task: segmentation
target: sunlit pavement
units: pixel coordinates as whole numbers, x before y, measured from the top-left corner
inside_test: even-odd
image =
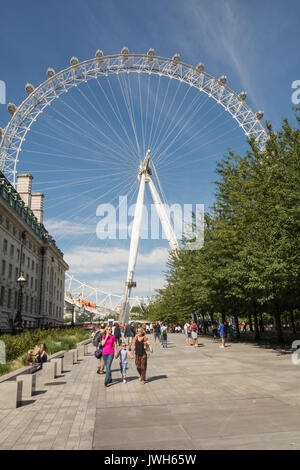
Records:
[[[113,362],[113,382],[108,388],[104,387],[104,375],[96,374],[96,360],[91,346],[89,355],[62,376],[52,381],[58,385],[43,386],[41,390],[20,408],[13,410],[0,410],[0,449],[206,449],[300,449],[300,400],[299,381],[300,367],[292,364],[291,355],[247,344],[234,343],[223,349],[210,338],[200,338],[201,345],[197,348],[185,346],[184,334],[168,334],[168,349],[164,349],[159,345],[153,345],[154,351],[148,362],[147,381],[145,385],[139,383],[134,361],[130,361],[127,384],[122,383],[118,359]]]

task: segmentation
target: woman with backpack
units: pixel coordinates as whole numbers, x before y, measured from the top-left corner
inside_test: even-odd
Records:
[[[163,324],[161,328],[161,340],[163,348],[167,348],[167,328],[166,324]]]
[[[147,361],[147,357],[146,344],[148,343],[148,339],[145,335],[145,331],[140,327],[137,331],[137,336],[135,336],[133,346],[131,353],[131,357],[133,360],[133,355],[135,351],[135,361],[137,370],[139,374],[139,381],[143,384],[145,384],[146,378]]]

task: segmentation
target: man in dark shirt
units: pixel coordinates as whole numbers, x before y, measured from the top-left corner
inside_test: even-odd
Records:
[[[160,325],[158,321],[157,320],[154,326],[153,332],[154,334],[154,339],[156,345],[157,343],[157,339],[159,344],[161,340],[161,329]]]

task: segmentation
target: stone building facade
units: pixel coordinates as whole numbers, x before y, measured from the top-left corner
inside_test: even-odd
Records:
[[[65,272],[69,268],[63,258],[63,254],[56,245],[55,241],[48,233],[43,224],[43,193],[31,193],[32,181],[32,176],[28,174],[18,176],[17,191],[4,176],[0,171],[0,330],[11,330],[20,304],[20,289],[17,280],[22,272],[27,281],[23,289],[21,313],[24,327],[34,327],[48,325],[56,325],[64,323],[64,306]]]

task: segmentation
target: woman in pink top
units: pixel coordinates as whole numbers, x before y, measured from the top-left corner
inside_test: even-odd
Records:
[[[105,335],[102,336],[102,344],[103,348],[102,352],[102,356],[105,364],[106,372],[105,380],[104,385],[107,387],[109,383],[113,382],[112,381],[111,372],[111,365],[115,354],[116,355],[117,354],[117,350],[116,337],[112,334],[112,330],[111,326],[107,326],[105,330]]]

